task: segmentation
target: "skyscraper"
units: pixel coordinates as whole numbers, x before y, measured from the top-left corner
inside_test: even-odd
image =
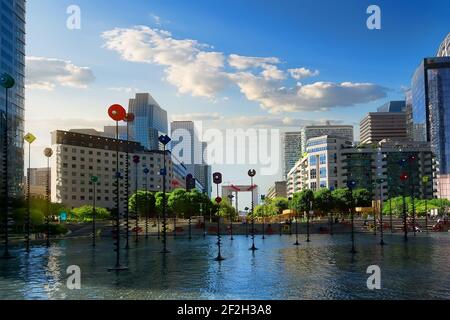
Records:
[[[320,136],[329,135],[338,137],[343,138],[349,141],[354,142],[354,133],[353,126],[349,125],[333,125],[328,122],[324,125],[318,125],[306,126],[302,129],[301,134],[301,143],[302,153],[306,151],[306,144],[309,139]]]
[[[150,150],[160,150],[161,148],[158,138],[160,135],[168,133],[168,127],[167,112],[163,109],[158,104],[149,93],[137,93],[134,99],[130,99],[128,111],[134,114],[135,118],[133,122],[130,125],[130,134],[133,138],[147,149]]]
[[[360,140],[362,143],[375,144],[384,139],[396,139],[398,138],[403,139],[407,138],[406,121],[406,114],[403,110],[405,109],[405,101],[392,101],[384,105],[378,109],[378,112],[370,112],[360,121]]]
[[[9,90],[9,117],[8,121],[9,137],[8,149],[9,165],[9,170],[8,175],[10,194],[12,196],[21,196],[23,188],[23,177],[24,173],[23,165],[24,161],[23,156],[24,116],[24,91],[25,59],[25,0],[0,0],[0,41],[1,45],[0,58],[0,73],[7,73],[13,77],[15,81],[15,86]],[[4,141],[3,132],[5,124],[5,113],[6,101],[5,90],[0,90],[0,155],[3,151],[3,145]]]
[[[442,197],[450,199],[450,147],[448,143],[450,140],[450,56],[440,56],[442,57],[425,58],[416,70],[412,79],[411,88],[411,92],[407,97],[408,101],[407,104],[408,132],[411,138],[417,141],[427,141],[431,143],[432,150],[436,155],[439,169],[438,186],[438,191]],[[439,54],[443,55],[448,47],[448,37],[441,46]]]
[[[284,176],[285,178],[291,169],[301,157],[301,132],[285,132],[284,135]]]

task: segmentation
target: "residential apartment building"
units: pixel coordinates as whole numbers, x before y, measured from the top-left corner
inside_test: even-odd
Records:
[[[301,131],[301,155],[306,151],[306,145],[308,140],[312,138],[327,135],[339,137],[349,141],[354,141],[354,131],[353,126],[349,125],[332,125],[329,121],[324,125],[319,125],[305,126]]]

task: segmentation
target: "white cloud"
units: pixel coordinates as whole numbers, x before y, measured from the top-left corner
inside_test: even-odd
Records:
[[[237,85],[248,100],[259,103],[263,108],[273,112],[318,111],[338,107],[345,107],[377,100],[386,96],[386,88],[370,83],[357,83],[345,82],[341,83],[325,82],[317,82],[304,85],[300,83],[293,87],[283,83],[288,73],[295,80],[319,75],[319,71],[303,68],[289,69],[285,71],[279,68],[281,61],[276,57],[253,57],[234,54],[227,56],[221,52],[211,51],[211,47],[191,39],[174,39],[170,32],[145,26],[137,26],[132,28],[117,28],[103,33],[106,48],[118,52],[123,60],[128,61],[155,64],[163,66],[167,81],[176,87],[179,93],[209,98],[213,101],[217,99],[216,95],[231,84]]]
[[[220,120],[224,119],[224,116],[223,116],[218,113],[187,113],[185,114],[177,114],[171,115],[171,120],[174,121],[213,121]]]
[[[299,80],[305,78],[319,75],[319,71],[317,70],[313,70],[315,71],[302,67],[301,68],[289,69],[288,70],[288,71],[293,79]]]
[[[137,88],[127,87],[111,87],[107,89],[110,91],[114,91],[118,92],[131,93],[141,91]]]
[[[86,87],[96,79],[91,69],[87,67],[80,67],[73,64],[69,61],[58,59],[31,56],[26,58],[26,88],[46,90],[53,90],[58,85],[77,88],[88,88]]]
[[[150,16],[153,20],[156,25],[160,25],[162,24],[162,20],[161,17],[158,16],[152,13],[151,12]]]

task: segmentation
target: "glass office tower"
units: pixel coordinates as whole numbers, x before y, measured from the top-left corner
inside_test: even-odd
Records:
[[[417,141],[429,141],[437,159],[439,171],[438,186],[438,193],[443,197],[450,198],[450,57],[436,57],[434,58],[426,58],[417,69],[412,80],[410,103],[407,103],[408,107],[409,131],[413,140]]]
[[[161,150],[162,147],[158,140],[159,135],[168,134],[168,127],[167,112],[163,109],[158,104],[149,93],[137,93],[134,99],[129,99],[129,107],[128,111],[135,115],[135,119],[130,125],[130,133],[134,140],[140,143],[148,150]]]
[[[24,163],[23,145],[24,127],[24,100],[25,96],[24,92],[25,62],[25,0],[0,0],[0,73],[8,73],[15,79],[16,85],[8,92],[9,100],[9,117],[8,121],[9,133],[8,151],[9,163],[9,181],[10,195],[14,197],[21,196],[23,191]],[[3,135],[5,123],[5,108],[6,104],[5,91],[2,87],[0,90],[0,157],[2,158],[4,139]]]

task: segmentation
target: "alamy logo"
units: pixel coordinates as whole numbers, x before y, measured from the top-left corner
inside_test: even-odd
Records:
[[[374,289],[380,290],[381,288],[381,270],[379,266],[375,265],[372,265],[368,267],[366,273],[368,274],[372,274],[368,277],[367,282],[367,288],[370,290],[376,290]]]
[[[66,272],[68,276],[66,284],[68,289],[71,290],[80,290],[81,288],[81,270],[79,266],[75,265],[72,265],[67,268]]]
[[[377,5],[370,5],[367,9],[367,14],[371,14],[370,15],[367,20],[366,24],[368,29],[371,30],[380,30],[381,28],[381,10],[379,6]]]
[[[79,6],[75,5],[70,5],[69,7],[68,5],[66,12],[69,16],[66,21],[66,25],[69,30],[76,30],[81,29],[81,10]]]

